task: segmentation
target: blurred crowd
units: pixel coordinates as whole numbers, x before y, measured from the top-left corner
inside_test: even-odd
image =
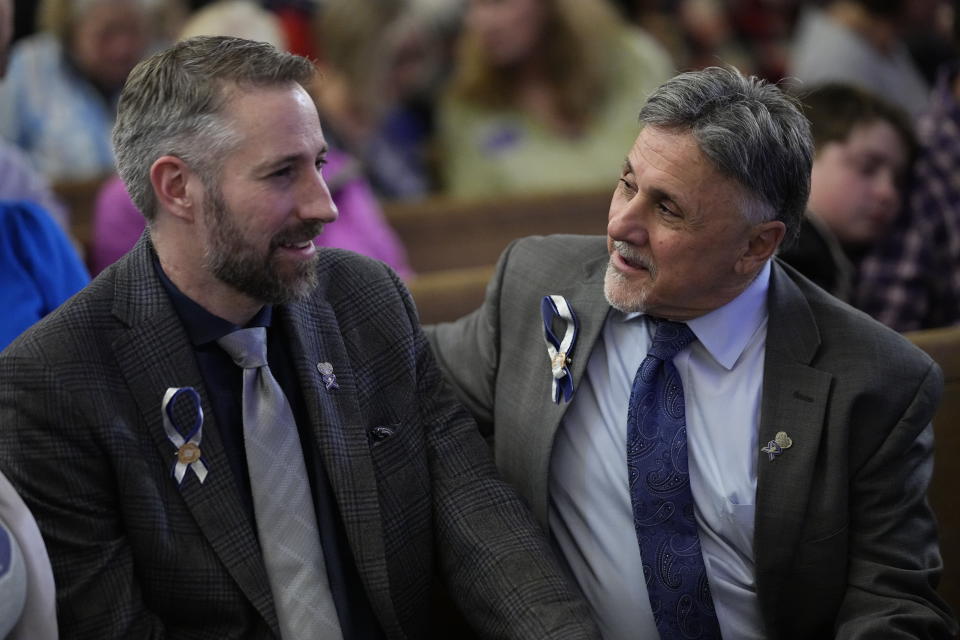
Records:
[[[726,64],[789,86],[810,117],[818,147],[809,215],[798,243],[784,257],[827,289],[901,331],[960,322],[960,118],[954,3],[937,0],[845,0],[810,2],[791,0],[218,0],[16,0],[10,53],[0,91],[0,200],[34,202],[73,242],[93,276],[131,248],[145,224],[114,172],[110,138],[119,92],[130,69],[144,56],[176,40],[202,34],[235,35],[268,42],[314,59],[319,72],[313,93],[331,152],[325,175],[342,217],[317,243],[352,249],[385,261],[407,279],[413,275],[401,243],[382,213],[386,203],[437,197],[490,200],[517,195],[612,189],[622,155],[635,137],[637,113],[648,93],[678,71]],[[56,197],[78,183],[96,186],[90,217],[79,233],[76,215]]]

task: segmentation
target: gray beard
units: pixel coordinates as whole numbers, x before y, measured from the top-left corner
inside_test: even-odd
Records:
[[[614,268],[612,264],[608,263],[604,281],[604,294],[607,301],[613,308],[625,313],[642,312],[646,311],[646,292],[642,293],[637,300],[637,298],[630,299],[625,293],[626,286],[628,285],[628,280],[624,275]]]

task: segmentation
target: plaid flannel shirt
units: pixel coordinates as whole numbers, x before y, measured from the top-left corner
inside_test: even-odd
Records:
[[[898,332],[949,325],[960,322],[960,105],[953,90],[960,66],[942,70],[928,113],[917,122],[921,148],[914,167],[905,209],[895,223],[891,234],[861,263],[861,279],[854,304]]]

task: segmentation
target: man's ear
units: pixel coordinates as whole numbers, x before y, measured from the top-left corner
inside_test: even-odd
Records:
[[[783,222],[776,220],[754,225],[750,230],[747,248],[736,264],[736,272],[742,275],[753,273],[761,267],[776,251],[785,236],[786,229]]]
[[[168,211],[174,216],[186,222],[194,222],[197,214],[199,204],[196,200],[195,188],[192,183],[197,182],[198,178],[181,158],[170,155],[165,155],[157,159],[150,168],[150,178],[152,186],[160,207]]]

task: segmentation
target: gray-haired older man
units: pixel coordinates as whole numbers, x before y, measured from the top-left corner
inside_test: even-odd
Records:
[[[314,247],[312,238],[338,215],[321,172],[327,149],[314,104],[303,88],[314,72],[310,62],[264,44],[231,38],[197,38],[180,43],[137,65],[124,88],[114,135],[118,167],[131,196],[150,223],[133,251],[3,352],[0,361],[0,465],[33,510],[49,550],[56,581],[62,638],[205,638],[360,639],[429,637],[438,613],[431,603],[431,587],[439,578],[481,638],[596,638],[588,607],[563,578],[545,537],[514,491],[498,477],[490,454],[468,415],[444,386],[406,291],[388,267],[348,252]]]
[[[907,341],[826,294],[772,257],[794,233],[808,197],[812,147],[806,120],[778,88],[731,70],[713,68],[677,76],[656,90],[640,113],[641,130],[625,161],[611,202],[607,238],[563,236],[523,239],[506,249],[481,309],[455,323],[429,328],[428,336],[445,372],[482,426],[494,429],[497,466],[524,494],[553,538],[592,606],[606,640],[689,638],[947,637],[956,624],[934,591],[940,566],[934,520],[923,497],[931,473],[932,417],[943,385],[939,367]]]

